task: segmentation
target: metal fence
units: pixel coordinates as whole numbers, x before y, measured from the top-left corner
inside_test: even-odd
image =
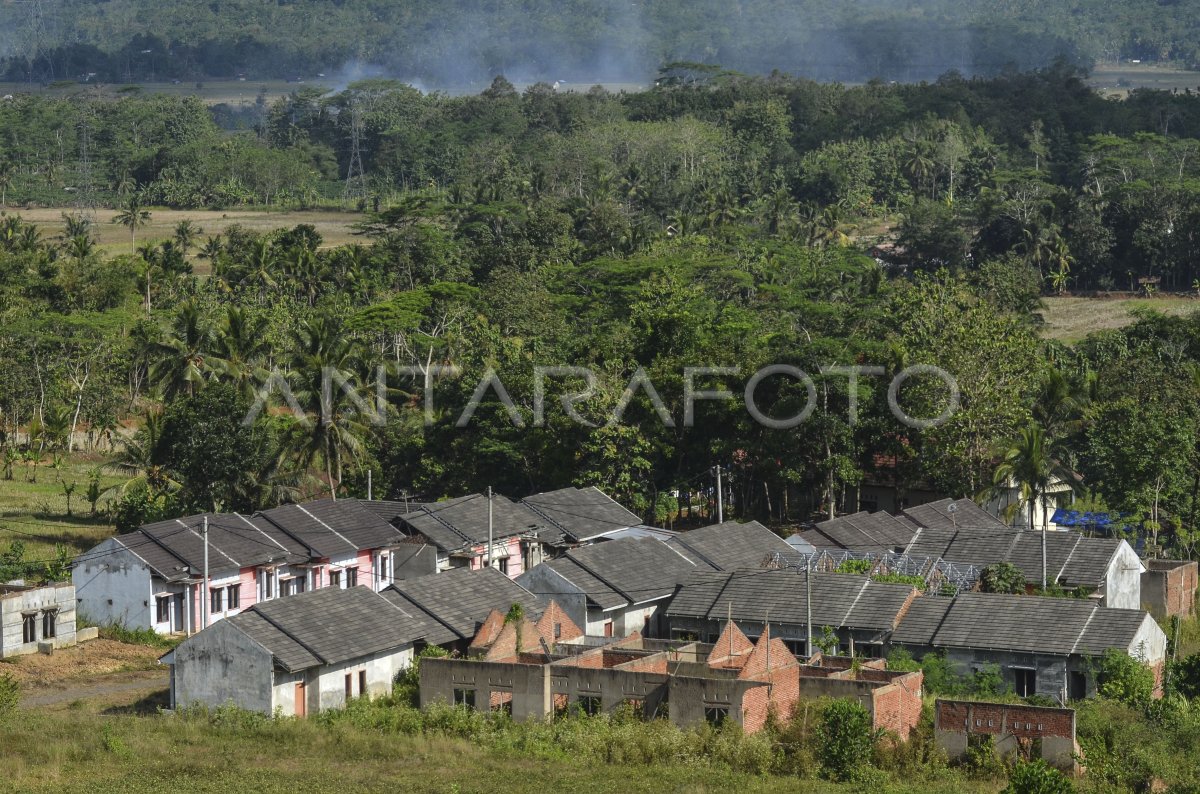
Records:
[[[952,596],[975,589],[979,581],[981,570],[979,566],[957,564],[935,557],[914,557],[904,553],[884,552],[855,552],[844,550],[821,550],[811,554],[801,552],[787,553],[774,553],[768,561],[768,567],[825,572],[855,573],[872,576],[896,575],[921,579],[924,583],[923,589],[930,594]],[[866,564],[853,565],[847,563],[859,561]]]

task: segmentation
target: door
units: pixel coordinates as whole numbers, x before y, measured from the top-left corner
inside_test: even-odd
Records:
[[[174,609],[172,610],[173,618],[171,628],[172,633],[181,633],[186,631],[185,614],[185,597],[183,593],[179,593],[174,596]]]
[[[1070,700],[1081,700],[1086,698],[1087,694],[1087,682],[1085,673],[1077,671],[1071,671],[1068,675],[1068,696]]]
[[[294,712],[297,717],[306,717],[306,686],[304,681],[298,681],[295,686],[295,699]]]

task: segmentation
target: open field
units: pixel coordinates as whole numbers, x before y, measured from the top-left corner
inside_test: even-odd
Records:
[[[1200,90],[1200,72],[1179,69],[1151,64],[1135,64],[1126,62],[1119,65],[1097,65],[1086,82],[1106,96],[1124,97],[1134,88],[1149,88],[1159,90]]]
[[[1043,318],[1042,335],[1047,338],[1069,343],[1077,342],[1092,332],[1119,328],[1131,324],[1135,319],[1131,313],[1133,309],[1146,308],[1174,316],[1180,316],[1200,311],[1200,299],[1188,296],[1169,295],[1150,298],[1138,298],[1125,296],[1095,297],[1058,296],[1042,298],[1045,308],[1040,312]]]
[[[302,88],[312,87],[330,90],[336,87],[332,81],[316,79],[299,83],[282,80],[247,80],[205,80],[200,82],[198,87],[196,81],[165,82],[122,84],[69,83],[55,84],[0,82],[0,95],[29,93],[66,98],[74,96],[82,92],[97,93],[107,96],[129,93],[149,93],[176,96],[197,96],[208,105],[227,104],[237,107],[254,105],[261,92],[269,103]]]
[[[172,210],[151,208],[151,218],[148,224],[138,228],[136,238],[138,242],[167,239],[172,236],[174,225],[183,220],[190,220],[202,229],[199,242],[234,225],[261,232],[303,224],[312,224],[324,239],[324,248],[363,240],[353,234],[353,225],[363,219],[363,215],[356,212],[322,211],[216,210]],[[100,209],[95,212],[95,228],[101,247],[110,255],[133,252],[128,229],[112,222],[116,210]],[[63,214],[78,211],[67,208],[45,208],[23,209],[11,208],[6,212],[36,224],[47,238],[62,234]]]
[[[47,560],[54,556],[56,544],[63,544],[71,555],[85,551],[114,532],[114,528],[105,517],[91,517],[89,504],[84,494],[91,472],[99,468],[101,488],[107,488],[123,482],[123,478],[111,469],[103,467],[104,459],[93,455],[78,454],[65,460],[61,470],[50,468],[51,458],[47,455],[35,472],[33,468],[22,463],[15,464],[11,480],[0,479],[0,552],[7,550],[11,541],[19,539],[25,546],[25,557],[29,560]],[[71,499],[71,516],[67,516],[67,501],[63,484],[77,483]],[[37,482],[28,482],[35,475]]]

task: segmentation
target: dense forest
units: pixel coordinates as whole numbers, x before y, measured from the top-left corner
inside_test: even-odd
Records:
[[[752,0],[738,4],[670,1],[614,3],[598,0],[499,2],[375,2],[371,0],[225,0],[209,3],[157,3],[146,0],[60,0],[54,3],[25,2],[0,4],[0,31],[9,79],[56,80],[93,76],[103,81],[190,80],[247,73],[256,78],[288,78],[334,71],[352,61],[371,64],[397,76],[443,87],[477,83],[500,71],[518,80],[645,81],[662,62],[684,60],[720,63],[747,74],[765,74],[776,69],[820,79],[931,79],[952,68],[969,75],[994,74],[1009,66],[1024,70],[1042,67],[1061,55],[1081,63],[1122,58],[1197,64],[1200,59],[1200,4],[1195,0],[1115,4],[1106,0],[992,3],[975,0],[890,1]]]
[[[130,254],[101,254],[86,207],[65,213],[60,233],[43,233],[11,209],[0,228],[0,418],[6,431],[4,476],[28,477],[77,444],[113,450],[132,479],[116,509],[120,526],[190,509],[249,509],[295,495],[362,494],[370,470],[379,496],[439,497],[488,487],[514,495],[576,483],[597,484],[654,521],[669,522],[708,484],[710,466],[725,465],[740,515],[799,521],[854,502],[858,484],[883,478],[969,496],[986,491],[1001,470],[1041,484],[1052,471],[1081,475],[1083,504],[1119,510],[1189,553],[1200,501],[1200,321],[1147,314],[1125,328],[1096,334],[1071,347],[1038,338],[1038,299],[1049,291],[1126,287],[1131,278],[1159,276],[1161,287],[1188,291],[1196,279],[1197,162],[1200,97],[1139,92],[1121,103],[1098,98],[1064,65],[1043,72],[913,86],[838,87],[782,77],[677,81],[640,94],[564,93],[539,85],[519,94],[501,77],[482,95],[451,99],[376,80],[327,97],[306,89],[240,117],[187,100],[88,93],[70,102],[26,95],[0,104],[0,202],[23,203],[70,195],[117,207],[133,244]],[[155,206],[311,205],[343,197],[357,128],[364,174],[351,201],[365,209],[358,244],[326,247],[312,226],[209,234],[185,221],[168,241],[138,235]],[[753,422],[739,399],[698,403],[693,427],[682,421],[685,367],[727,367],[737,372],[700,378],[696,388],[740,390],[757,368],[788,363],[813,376],[815,410],[804,424],[778,431]],[[849,380],[829,366],[877,365],[889,377],[914,364],[935,364],[956,376],[962,395],[950,421],[922,432],[899,423],[887,406],[888,377]],[[589,425],[571,420],[558,399],[581,385],[569,376],[550,377],[539,422],[534,367],[587,366],[596,373],[595,395],[573,406]],[[811,399],[800,382],[774,377],[759,385],[757,403],[770,416],[793,416]],[[912,378],[899,395],[910,415],[937,416],[948,398],[937,379]],[[638,391],[619,422],[608,421],[640,368],[664,400],[671,423]],[[517,406],[514,417],[491,390],[466,423],[462,411],[493,369]],[[266,383],[275,407],[241,423]],[[139,428],[127,445],[115,439],[127,418]]]

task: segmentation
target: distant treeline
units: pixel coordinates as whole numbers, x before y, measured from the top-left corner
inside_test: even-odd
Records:
[[[10,34],[1,71],[10,80],[48,81],[86,77],[114,82],[247,76],[262,79],[332,74],[351,62],[371,65],[389,74],[438,86],[473,84],[501,72],[517,80],[626,81],[647,79],[664,61],[685,60],[719,63],[746,74],[766,74],[776,69],[823,80],[929,80],[951,69],[970,75],[1039,68],[1062,56],[1080,64],[1119,57],[1197,63],[1200,37],[1193,21],[1200,16],[1200,0],[1120,5],[1107,0],[993,3],[982,0],[932,0],[901,6],[881,0],[829,4],[810,0],[753,0],[735,5],[712,0],[609,3],[605,0],[527,0],[379,3],[366,0],[301,0],[156,3],[151,0],[61,1],[32,18],[34,4],[0,5],[0,28]]]

